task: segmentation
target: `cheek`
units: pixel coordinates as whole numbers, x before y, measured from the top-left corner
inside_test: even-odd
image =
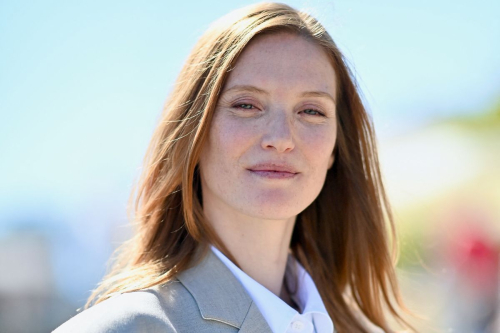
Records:
[[[206,144],[203,146],[200,157],[200,162],[202,182],[204,187],[204,195],[209,195],[213,193],[220,197],[238,197],[238,186],[240,177],[246,166],[244,158],[249,149],[254,141],[255,136],[255,132],[252,127],[230,119],[221,119],[215,118],[211,127]]]
[[[318,172],[328,168],[330,159],[332,155],[336,140],[336,135],[335,128],[320,128],[316,130],[304,132],[301,136],[301,148],[311,165],[315,167]]]
[[[250,124],[243,122],[230,119],[217,119],[217,120],[212,129],[210,136],[210,144],[213,151],[217,151],[218,158],[226,159],[230,158],[233,162],[237,162],[239,157],[251,146],[258,131],[258,129]]]
[[[309,176],[307,181],[304,185],[302,194],[309,204],[313,202],[320,193],[324,185],[329,166],[330,159],[332,155],[335,143],[336,136],[334,131],[317,131],[308,135],[307,140],[303,141],[304,148],[302,150],[309,165]]]

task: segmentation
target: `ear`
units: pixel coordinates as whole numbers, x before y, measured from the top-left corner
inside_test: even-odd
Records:
[[[333,153],[330,157],[328,165],[328,169],[330,169],[333,165],[335,158]]]

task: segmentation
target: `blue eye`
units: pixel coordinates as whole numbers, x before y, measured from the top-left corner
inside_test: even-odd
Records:
[[[236,107],[244,109],[252,109],[255,107],[251,104],[247,104],[244,103],[236,105]]]
[[[303,112],[309,115],[313,115],[313,116],[317,115],[322,116],[324,115],[320,112],[316,110],[312,109],[306,109],[301,112]]]

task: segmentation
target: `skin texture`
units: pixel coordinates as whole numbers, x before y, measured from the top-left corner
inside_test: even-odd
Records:
[[[335,98],[336,84],[335,73],[327,55],[319,46],[304,38],[290,33],[279,33],[256,37],[244,50],[231,72],[221,93],[211,126],[208,140],[204,143],[199,162],[202,186],[204,214],[245,272],[268,289],[286,301],[288,297],[284,294],[283,281],[290,240],[297,215],[313,202],[320,192],[325,180],[327,171],[333,163],[333,153],[336,137]],[[288,164],[296,173],[281,173],[285,178],[271,178],[266,176],[281,174],[250,171],[259,163]]]

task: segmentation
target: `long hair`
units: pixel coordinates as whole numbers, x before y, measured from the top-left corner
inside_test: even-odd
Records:
[[[339,332],[366,332],[349,301],[370,321],[386,331],[391,332],[386,316],[387,312],[402,325],[408,325],[398,312],[404,307],[400,297],[394,267],[397,255],[397,245],[394,224],[381,179],[373,128],[362,102],[353,76],[343,56],[323,26],[311,16],[283,4],[262,3],[234,11],[215,22],[198,41],[182,69],[167,101],[145,157],[143,171],[131,196],[134,210],[132,216],[136,235],[117,249],[118,255],[111,270],[88,299],[85,309],[116,294],[135,291],[167,282],[197,262],[208,249],[208,244],[214,244],[234,261],[232,256],[204,217],[201,202],[201,188],[199,171],[197,165],[202,145],[207,138],[218,97],[231,69],[248,43],[258,35],[285,31],[294,33],[320,45],[329,57],[337,77],[337,142],[334,151],[335,162],[328,172],[321,192],[312,204],[297,216],[291,242],[291,249],[294,255],[310,274],[315,282],[329,314]]]

